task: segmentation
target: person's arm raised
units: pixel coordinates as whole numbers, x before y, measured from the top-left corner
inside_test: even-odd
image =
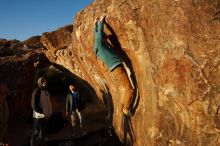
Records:
[[[94,26],[96,27],[99,19],[97,16],[94,21]]]
[[[104,22],[105,20],[106,15],[104,13],[100,18],[100,22]]]
[[[105,20],[106,15],[102,15],[99,20],[98,25],[98,31],[103,31],[103,24]]]

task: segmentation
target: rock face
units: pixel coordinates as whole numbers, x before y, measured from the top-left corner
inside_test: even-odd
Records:
[[[82,91],[81,94],[83,96],[90,102],[96,103],[98,102],[98,98],[93,88],[89,85],[87,81],[82,79],[81,76],[79,68],[79,67],[75,65],[81,65],[76,63],[76,58],[78,57],[74,57],[72,52],[74,52],[72,44],[72,39],[73,25],[67,25],[67,26],[60,28],[57,30],[52,32],[48,32],[43,34],[40,39],[40,43],[44,48],[44,52],[47,57],[50,61],[51,62],[57,64],[60,69],[68,74],[71,74],[75,80],[74,82],[77,83],[78,88]]]
[[[40,43],[45,47],[47,51],[46,53],[48,58],[50,58],[50,60],[56,60],[58,54],[61,52],[71,44],[71,35],[73,27],[72,25],[68,25],[66,26],[61,28],[57,30],[56,31],[43,33],[43,34],[40,39]]]
[[[55,62],[64,66],[72,72],[88,82],[94,89],[97,95],[100,99],[112,97],[113,105],[113,124],[117,133],[121,139],[129,145],[140,146],[162,146],[167,145],[172,146],[176,145],[187,146],[192,145],[209,146],[220,145],[220,115],[219,111],[220,105],[220,95],[219,91],[220,79],[219,63],[220,45],[220,16],[219,12],[220,6],[220,2],[217,0],[204,1],[200,0],[188,0],[184,1],[176,0],[153,0],[149,1],[143,0],[96,0],[84,10],[78,13],[75,18],[72,37],[72,45],[57,53],[57,57]],[[134,82],[139,91],[139,97],[135,114],[131,119],[127,118],[122,119],[121,110],[122,97],[124,92],[119,86],[121,81],[116,81],[103,63],[95,58],[93,51],[94,38],[93,33],[93,22],[95,18],[100,16],[105,12],[107,15],[107,24],[104,29],[109,38],[110,42],[122,57],[132,73]]]
[[[47,59],[43,53],[33,51],[33,48],[43,49],[35,44],[34,43],[31,47],[27,44],[26,43],[15,40],[7,41],[9,40],[0,40],[0,80],[7,83],[11,91],[11,99],[9,102],[11,106],[10,110],[11,118],[15,115],[29,116],[31,114],[30,99],[33,88],[34,74],[37,68],[41,65],[48,62]]]

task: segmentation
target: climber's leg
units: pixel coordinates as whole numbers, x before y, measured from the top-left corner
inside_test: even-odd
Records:
[[[129,113],[130,111],[130,107],[132,102],[133,92],[134,92],[131,84],[128,77],[125,69],[123,68],[122,67],[123,71],[121,75],[121,81],[125,89],[125,92],[123,102],[123,113],[127,115],[131,114]]]
[[[118,77],[119,81],[119,82],[121,85],[125,90],[123,101],[123,107],[122,105],[123,110],[122,108],[123,113],[130,116],[130,108],[132,101],[133,93],[134,91],[131,84],[126,71],[124,67],[123,66],[120,66],[116,67],[113,71],[114,75]]]

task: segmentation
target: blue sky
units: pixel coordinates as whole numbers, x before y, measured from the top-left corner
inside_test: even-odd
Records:
[[[83,9],[88,5],[94,1],[92,0],[0,0],[0,38],[11,39],[17,39],[22,41],[29,38],[29,37],[37,35],[41,35],[43,32],[47,32],[55,30],[60,27],[64,26],[68,24],[72,24],[75,14],[79,11]]]

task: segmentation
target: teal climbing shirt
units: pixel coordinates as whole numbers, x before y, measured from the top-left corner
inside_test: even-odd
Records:
[[[115,68],[120,64],[122,63],[121,59],[120,58],[116,53],[111,46],[104,44],[102,40],[103,34],[103,22],[100,22],[99,20],[98,24],[99,25],[94,28],[95,41],[93,50],[97,57],[99,57],[107,66],[110,71],[111,71]]]

